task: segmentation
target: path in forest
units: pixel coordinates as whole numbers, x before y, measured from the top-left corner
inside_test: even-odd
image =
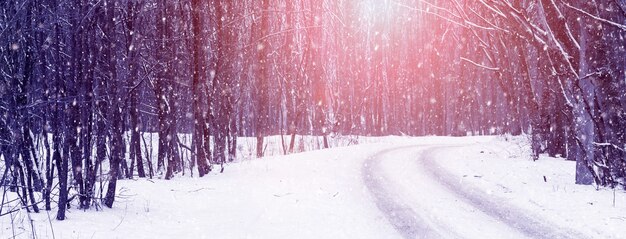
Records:
[[[568,228],[562,228],[531,213],[512,206],[508,203],[470,185],[464,184],[460,177],[451,174],[437,164],[437,159],[431,156],[437,150],[448,150],[455,146],[439,146],[420,145],[416,146],[394,148],[382,151],[368,158],[362,168],[362,178],[373,197],[377,206],[385,215],[394,228],[405,238],[586,238],[586,236]]]

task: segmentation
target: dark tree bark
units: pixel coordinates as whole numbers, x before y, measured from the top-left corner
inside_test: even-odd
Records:
[[[222,173],[224,169],[223,165],[226,161],[227,139],[229,123],[232,99],[233,90],[232,67],[234,56],[234,46],[227,43],[236,40],[236,33],[232,26],[227,24],[234,16],[229,14],[233,10],[233,4],[229,1],[215,0],[215,6],[216,12],[215,19],[217,19],[216,60],[214,64],[215,76],[212,80],[212,86],[211,97],[215,100],[211,100],[212,115],[208,117],[212,120],[214,130],[213,132],[214,140],[213,163],[221,165]]]
[[[169,39],[170,35],[167,6],[169,4],[164,0],[158,0],[158,6],[157,29],[159,58],[160,62],[160,69],[154,86],[154,90],[156,95],[158,126],[158,140],[157,171],[162,173],[164,169],[168,180],[172,175],[174,165],[166,165],[166,161],[171,163],[173,155],[171,153],[173,145],[170,146],[172,127],[177,127],[172,124],[172,113],[173,102],[170,94],[172,86],[169,81],[170,52],[170,43]]]
[[[207,158],[207,152],[205,146],[205,141],[209,141],[210,135],[206,135],[206,126],[205,122],[206,114],[206,109],[203,107],[202,100],[203,93],[202,92],[207,81],[201,77],[206,75],[202,66],[203,62],[204,52],[202,45],[204,42],[204,37],[202,21],[202,7],[206,2],[199,0],[192,0],[192,15],[193,47],[193,78],[192,82],[193,98],[193,117],[194,123],[193,145],[195,161],[197,162],[199,176],[202,177],[210,172],[209,162]]]
[[[109,179],[106,195],[104,199],[104,203],[107,207],[112,208],[116,194],[116,187],[117,181],[120,175],[120,163],[123,158],[123,153],[125,145],[123,143],[123,135],[124,131],[122,119],[122,107],[120,87],[111,87],[108,93],[110,102],[108,111],[110,117],[109,136],[111,149],[109,158],[110,162]],[[109,49],[105,50],[104,59],[108,60],[106,70],[107,80],[114,85],[119,85],[123,83],[118,79],[117,69],[117,60],[115,52],[115,45],[117,41],[116,37],[115,24],[117,0],[106,4],[105,9],[105,26],[106,38],[105,42],[109,45]]]
[[[264,138],[269,135],[269,91],[271,88],[269,84],[269,63],[268,55],[270,47],[270,43],[267,39],[269,32],[269,0],[261,0],[261,9],[256,17],[259,18],[260,23],[256,28],[258,32],[256,38],[257,61],[255,63],[256,74],[255,75],[256,79],[255,84],[257,109],[255,113],[256,119],[256,137],[257,141],[256,148],[256,154],[257,158],[262,158],[264,155]]]

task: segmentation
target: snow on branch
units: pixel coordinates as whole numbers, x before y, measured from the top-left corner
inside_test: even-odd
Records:
[[[507,18],[507,16],[501,11],[494,6],[490,6],[490,5],[484,2],[484,0],[480,0],[479,2],[481,3],[487,8],[498,15],[499,15],[504,18]]]
[[[570,107],[574,107],[573,103],[572,102],[568,96],[568,95],[565,88],[564,87],[562,82],[561,79],[558,79],[558,82],[561,89],[561,92],[563,96],[566,101],[566,104]]]
[[[495,30],[494,28],[482,26],[475,23],[470,20],[467,13],[466,13],[464,9],[461,5],[457,0],[452,0],[452,1],[455,5],[456,10],[457,10],[463,19],[465,24],[467,24],[470,28],[473,27],[480,28],[486,30]]]
[[[470,8],[470,10],[474,15],[482,20],[493,27],[494,28],[498,30],[502,31],[508,34],[509,33],[510,33],[509,31],[498,26],[496,24],[489,21],[482,16],[477,12],[474,9]]]
[[[623,30],[626,30],[626,25],[618,23],[599,17],[585,11],[581,9],[574,7],[569,4],[564,2],[564,5],[571,9],[572,9],[581,13],[596,20],[619,28]]]
[[[609,71],[604,67],[602,67],[597,70],[598,71],[592,72],[584,76],[579,78],[579,80],[583,80],[592,77],[597,76],[601,76],[601,75],[606,73]]]
[[[496,68],[487,66],[480,64],[477,63],[469,59],[462,57],[459,58],[464,61],[465,61],[474,65],[478,67],[493,71],[499,71],[500,69],[501,68]]]
[[[396,1],[392,1],[390,2],[400,7],[402,7],[408,9],[412,11],[429,14],[442,19],[449,22],[462,27],[467,27],[467,26],[458,21],[457,21],[453,19],[437,13],[429,10],[428,8],[425,9],[413,7]],[[461,18],[461,17],[454,14],[448,10],[444,8],[440,7],[426,1],[420,1],[434,8],[442,11],[453,17],[457,18]]]
[[[479,28],[485,30],[497,30],[491,27],[481,26],[468,20],[464,20],[464,21],[467,25]]]
[[[623,152],[626,152],[626,149],[620,147],[614,144],[610,143],[599,143],[595,142],[593,143],[595,146],[604,147],[611,147],[615,149],[619,150]]]
[[[444,7],[437,6],[437,5],[425,0],[418,0],[418,2],[423,3],[439,11],[442,11],[449,15],[454,17],[458,19],[462,18],[451,11],[447,9]],[[409,6],[400,2],[396,1],[393,1],[391,2],[399,6],[412,9],[415,10],[417,10],[417,8]]]
[[[576,48],[580,50],[581,49],[579,44],[578,42],[572,33],[570,27],[568,26],[570,25],[565,22],[565,26],[566,32],[571,41],[573,42]],[[554,0],[551,0],[553,7],[557,12],[559,16],[560,19],[565,19],[564,15],[563,14],[559,8]]]

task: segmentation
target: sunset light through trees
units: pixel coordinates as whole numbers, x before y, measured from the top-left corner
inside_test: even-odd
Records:
[[[114,206],[120,197],[119,180],[138,178],[171,179],[229,171],[228,165],[247,157],[262,158],[272,155],[273,136],[280,138],[278,153],[285,155],[302,152],[308,147],[305,137],[314,137],[317,149],[333,148],[336,138],[358,136],[456,136],[512,135],[528,138],[530,159],[537,160],[543,155],[576,162],[575,177],[570,181],[599,188],[626,189],[626,2],[618,0],[197,0],[9,0],[0,3],[0,188],[14,197],[2,196],[0,216],[16,208],[35,212],[56,209],[55,219],[64,220],[66,211],[73,207],[83,210]]]

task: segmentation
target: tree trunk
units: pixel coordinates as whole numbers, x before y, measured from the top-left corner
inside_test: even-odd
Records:
[[[193,140],[193,155],[197,164],[199,175],[200,178],[209,173],[210,169],[207,158],[207,153],[204,142],[209,140],[209,135],[205,135],[205,110],[203,109],[202,98],[202,92],[203,86],[206,82],[206,79],[202,79],[203,73],[202,60],[204,53],[202,45],[204,41],[204,37],[202,33],[203,26],[201,25],[202,9],[200,8],[202,0],[192,0],[192,29],[194,37],[193,40],[193,70],[192,75],[193,107],[192,105],[194,123]]]

